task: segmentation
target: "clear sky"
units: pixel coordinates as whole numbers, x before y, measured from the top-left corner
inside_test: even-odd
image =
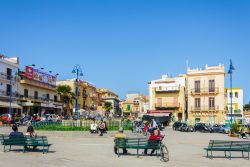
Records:
[[[25,65],[35,64],[39,67],[44,67],[47,71],[51,70],[60,74],[59,79],[65,79],[75,77],[71,72],[74,65],[78,64],[82,65],[85,80],[89,81],[99,87],[106,87],[112,89],[122,97],[129,91],[136,91],[147,95],[148,89],[147,85],[148,81],[160,78],[162,74],[167,73],[173,76],[185,72],[185,59],[188,58],[191,67],[201,67],[206,64],[211,65],[224,64],[228,69],[230,57],[235,65],[234,78],[234,86],[244,88],[244,102],[250,101],[250,76],[249,72],[250,54],[250,0],[244,0],[150,0],[65,0],[0,0],[0,53],[10,56],[20,56],[21,68]],[[229,82],[227,77],[225,86],[229,86]]]

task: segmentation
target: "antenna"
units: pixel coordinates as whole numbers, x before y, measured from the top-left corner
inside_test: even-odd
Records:
[[[186,60],[186,74],[189,68],[189,62],[187,57]]]

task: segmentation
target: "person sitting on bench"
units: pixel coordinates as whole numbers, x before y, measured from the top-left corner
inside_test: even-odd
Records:
[[[159,135],[159,133],[158,129],[156,129],[152,132],[154,133],[149,137],[148,144],[150,144],[150,142],[160,141],[159,142],[162,140],[163,136]],[[150,154],[151,155],[155,152],[155,148],[154,150],[153,148]],[[144,152],[145,155],[147,155],[147,149],[145,149]]]
[[[118,132],[119,133],[116,133],[114,138],[116,139],[114,140],[119,139],[126,139],[126,136],[123,132],[123,128],[120,128]],[[123,148],[123,154],[126,154],[127,152],[126,148]],[[114,150],[115,154],[117,154],[117,148],[115,145]]]
[[[13,132],[11,132],[9,136],[12,138],[19,137],[23,137],[24,136],[22,132],[18,132],[18,127],[15,125],[13,125],[12,128]]]

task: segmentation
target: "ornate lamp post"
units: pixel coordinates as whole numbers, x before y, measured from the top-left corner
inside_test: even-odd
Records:
[[[232,115],[233,107],[232,100],[233,96],[232,85],[232,78],[233,70],[235,70],[235,69],[232,63],[232,60],[230,60],[230,64],[228,74],[230,74],[230,87],[231,91],[230,96],[230,126],[232,129]]]
[[[76,78],[76,82],[75,97],[76,97],[75,100],[75,111],[74,115],[75,119],[78,119],[78,92],[79,94],[78,88],[78,84],[79,76],[83,76],[83,73],[81,68],[79,64],[78,64],[74,66],[72,73],[75,73],[77,77]]]

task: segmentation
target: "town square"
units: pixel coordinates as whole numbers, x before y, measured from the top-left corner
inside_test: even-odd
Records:
[[[0,0],[0,19],[3,23],[0,29],[0,162],[2,166],[9,167],[17,166],[21,167],[32,166],[50,167],[59,166],[88,166],[92,167],[119,166],[167,166],[173,167],[192,166],[196,167],[243,166],[250,166],[250,91],[248,70],[250,33],[250,1],[246,0],[203,0],[155,0],[92,0],[59,0]]]

